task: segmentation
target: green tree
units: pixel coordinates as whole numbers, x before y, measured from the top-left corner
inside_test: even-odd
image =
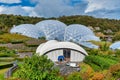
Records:
[[[62,77],[59,76],[59,72],[57,71],[60,71],[52,66],[54,65],[52,61],[46,58],[48,57],[44,56],[40,56],[34,55],[30,58],[25,58],[25,60],[24,60],[22,65],[21,65],[19,70],[17,70],[16,75],[16,76],[22,80],[63,80]]]
[[[120,31],[118,32],[116,32],[113,38],[113,41],[117,41],[120,40]]]

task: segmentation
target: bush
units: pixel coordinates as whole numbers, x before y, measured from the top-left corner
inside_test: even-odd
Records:
[[[115,53],[116,56],[119,57],[120,57],[120,50],[116,50]]]
[[[118,64],[112,65],[109,69],[107,75],[105,77],[106,80],[111,79],[112,80],[113,77],[114,80],[118,80],[116,79],[120,78],[120,63]]]
[[[101,73],[97,72],[95,74],[94,72],[93,78],[92,76],[91,80],[103,80],[104,79],[104,75]]]
[[[70,74],[67,78],[67,80],[82,80],[82,79],[79,73],[74,73]]]
[[[20,67],[19,65],[19,70],[17,70],[16,75],[15,73],[16,77],[23,79],[21,80],[26,80],[24,79],[29,80],[63,80],[63,78],[62,77],[57,74],[59,74],[59,70],[58,70],[55,68],[52,67],[54,66],[53,62],[50,62],[52,61],[46,58],[48,57],[44,56],[40,56],[34,55],[30,58],[28,57],[29,58],[25,58],[25,60],[24,60],[22,65]]]
[[[5,57],[14,56],[16,52],[15,50],[11,50],[6,48],[7,47],[0,47],[0,57]]]
[[[12,42],[13,43],[17,43],[17,41],[20,42],[18,41],[22,42],[21,41],[23,42],[27,40],[32,39],[25,36],[17,34],[12,34],[6,33],[2,35],[0,35],[0,43],[8,43]]]
[[[12,63],[8,63],[10,64],[0,65],[0,69],[3,69],[8,68],[13,66],[13,64]]]
[[[83,80],[89,80],[89,79],[92,75],[94,72],[94,71],[90,65],[84,63],[80,63],[80,67],[81,69],[80,74]]]
[[[97,55],[89,55],[89,56],[86,56],[85,60],[83,61],[88,64],[91,65],[91,67],[93,67],[93,69],[95,69],[95,70],[99,70],[99,67],[100,67],[101,70],[108,69],[111,65],[118,63],[116,60],[108,59],[109,58],[101,57],[101,56],[97,56]],[[99,66],[99,67],[96,67]],[[98,69],[95,68],[98,68]],[[98,65],[96,66],[96,65]]]
[[[12,44],[16,44],[23,43],[23,41],[21,40],[12,40],[11,42]]]

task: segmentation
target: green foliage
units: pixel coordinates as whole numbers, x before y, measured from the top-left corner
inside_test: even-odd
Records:
[[[105,77],[105,80],[118,80],[116,79],[120,78],[120,63],[113,65],[109,68],[108,72]]]
[[[23,41],[21,40],[15,40],[11,41],[12,44],[16,44],[23,43]]]
[[[0,69],[3,69],[8,68],[13,66],[13,64],[11,63],[8,64],[0,65]]]
[[[11,43],[9,42],[14,43],[21,43],[27,40],[32,39],[30,38],[22,35],[16,34],[12,34],[6,33],[2,35],[0,35],[0,43]]]
[[[14,58],[10,57],[0,57],[0,62],[3,62],[1,61],[6,62],[10,62],[16,60]]]
[[[0,17],[0,31],[4,32],[8,32],[13,25],[27,24],[25,23],[30,24],[35,24],[40,21],[49,19],[53,19],[56,20],[56,19],[61,21],[68,25],[71,24],[80,24],[88,26],[92,26],[93,28],[96,27],[100,27],[101,30],[98,31],[100,31],[106,34],[107,34],[104,30],[110,29],[111,30],[114,32],[116,32],[120,30],[120,26],[119,23],[120,25],[120,20],[106,19],[96,18],[89,16],[82,16],[78,15],[74,16],[65,16],[57,18],[42,18],[34,17],[22,16],[18,15],[14,16],[15,15],[9,15],[1,14]]]
[[[120,31],[119,31],[117,32],[116,32],[113,38],[113,41],[117,41],[120,40]]]
[[[82,80],[82,79],[79,73],[73,73],[69,75],[68,74],[67,80]]]
[[[97,49],[93,49],[91,50],[92,49],[88,50],[88,54],[91,55],[95,55],[99,54],[99,50]]]
[[[14,51],[16,50],[12,50],[5,48],[7,47],[0,47],[0,57],[5,57],[14,56],[16,52]]]
[[[88,64],[92,67],[93,67],[94,70],[100,70],[108,69],[110,66],[115,64],[119,62],[118,61],[111,59],[100,56],[96,55],[90,55],[86,57],[84,61],[84,62]],[[98,68],[99,69],[97,69],[97,68]]]
[[[116,56],[119,57],[120,57],[120,50],[116,50],[115,53]]]
[[[16,75],[18,78],[29,80],[61,80],[63,79],[59,76],[58,75],[58,70],[57,70],[54,68],[53,67],[54,64],[51,62],[52,61],[46,58],[48,57],[44,56],[40,56],[34,55],[30,58],[25,58],[25,60],[24,60],[22,65],[21,65],[19,70],[17,70]]]
[[[38,39],[42,40],[46,40],[46,38],[45,37],[41,37]]]
[[[100,27],[102,33],[103,31],[104,33],[104,30],[110,29],[114,32],[115,32],[120,30],[120,26],[119,23],[120,25],[120,20],[116,20],[110,19],[112,20],[108,19],[104,19],[96,18],[89,16],[80,16],[78,15],[74,16],[67,16],[69,17],[64,16],[57,19],[69,25],[70,24],[76,23],[74,24],[80,24],[88,26],[89,24],[89,26],[93,26],[93,28],[96,27]]]
[[[17,16],[12,15],[8,15],[2,14],[0,16],[0,31],[4,31],[8,32],[10,28],[14,25],[24,24],[29,23],[30,24],[34,24],[42,20],[43,20],[43,18],[31,17],[25,16],[15,15]]]
[[[0,79],[2,80],[6,80],[4,78],[4,74],[0,74]]]
[[[107,51],[109,48],[109,46],[106,42],[99,48],[103,51]]]

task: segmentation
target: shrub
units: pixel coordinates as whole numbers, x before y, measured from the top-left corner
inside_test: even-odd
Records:
[[[60,76],[58,76],[58,70],[55,68],[53,68],[53,64],[54,66],[53,62],[50,62],[52,61],[46,58],[48,57],[44,56],[40,56],[34,55],[30,58],[28,57],[29,58],[25,58],[25,60],[24,60],[22,65],[20,67],[19,65],[19,70],[17,70],[16,75],[16,77],[21,78],[23,80],[23,79],[30,80],[62,80],[64,79]]]
[[[79,73],[76,72],[71,74],[67,77],[67,80],[82,80],[82,79]]]
[[[84,63],[80,63],[80,65],[81,69],[80,74],[83,80],[87,80],[91,77],[94,72],[94,71],[90,65],[89,67],[89,65]]]
[[[91,80],[103,80],[104,79],[104,75],[102,74],[103,73],[98,72],[94,73],[93,78],[92,76]]]
[[[12,44],[16,44],[23,43],[23,41],[21,40],[12,40],[11,42]]]
[[[18,41],[22,41],[23,42],[32,38],[28,38],[28,37],[17,34],[12,34],[6,33],[2,35],[0,35],[0,43],[7,43],[12,42],[13,43]]]
[[[119,57],[120,57],[120,50],[116,50],[115,53],[116,56]]]
[[[6,48],[7,47],[0,47],[0,55],[1,57],[5,57],[14,56],[16,52],[15,50],[11,50]]]
[[[93,69],[96,69],[96,67],[99,69],[99,67],[100,67],[101,70],[108,69],[112,65],[118,63],[117,61],[111,59],[108,59],[109,58],[101,57],[101,56],[97,56],[97,55],[90,55],[86,57],[84,61],[86,63],[92,66],[91,67],[93,67]],[[95,66],[96,64],[97,66]],[[98,68],[97,66],[99,66]]]
[[[3,69],[8,68],[13,66],[13,64],[12,63],[8,63],[10,64],[0,65],[0,69]]]
[[[118,64],[113,65],[109,68],[108,73],[105,78],[107,79],[111,79],[112,80],[113,77],[115,79],[113,80],[118,80],[116,79],[120,78],[120,63]]]

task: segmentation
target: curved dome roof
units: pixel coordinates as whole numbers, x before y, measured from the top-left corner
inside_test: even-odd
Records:
[[[39,53],[37,54],[42,55],[49,51],[56,49],[67,48],[77,50],[85,54],[86,55],[88,55],[86,51],[81,47],[78,45],[71,42],[59,42],[55,40],[51,40],[47,42],[43,44],[42,44],[39,46],[38,47],[36,51],[36,53]]]
[[[15,27],[13,27],[10,31],[10,33],[16,33],[30,37],[35,38],[39,38],[44,36],[44,33],[36,28],[35,29],[35,25],[29,24],[23,24],[19,25]]]
[[[64,40],[67,41],[72,41],[79,44],[89,48],[97,48],[99,47],[89,42],[87,42],[92,40],[96,41],[100,41],[99,37],[96,37],[93,32],[93,31],[86,27],[86,26],[78,24],[71,24],[73,25],[69,25],[65,30]]]
[[[99,37],[98,37],[91,35],[85,35],[87,36],[83,36],[81,39],[81,41],[89,41],[93,40],[96,41],[100,41]]]
[[[72,40],[73,41],[78,41],[83,37],[87,35],[91,35],[94,36],[93,30],[92,32],[90,29],[83,25],[77,24],[71,24],[73,25],[69,25],[65,30],[65,34],[64,39],[68,41]]]
[[[116,50],[114,49],[120,49],[120,41],[114,43],[111,45],[110,44],[110,49]]]
[[[94,49],[98,49],[100,47],[90,42],[80,42],[79,44],[85,47]]]
[[[60,40],[64,40],[64,33],[66,25],[63,23],[59,21],[55,20],[46,20],[42,21],[36,24],[36,25],[38,28],[38,29],[43,31],[45,35],[47,40],[54,40],[55,39]]]

